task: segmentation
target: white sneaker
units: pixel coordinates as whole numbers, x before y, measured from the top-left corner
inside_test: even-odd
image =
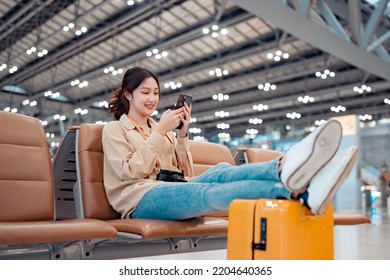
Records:
[[[286,188],[293,192],[298,192],[304,190],[310,181],[334,156],[340,144],[342,135],[342,128],[340,122],[331,118],[330,120],[320,126],[301,141],[292,147],[287,151],[281,173],[281,180]]]
[[[353,167],[358,155],[358,148],[355,146],[350,148],[340,155],[333,158],[312,180],[307,190],[308,195],[307,198],[307,205],[313,214],[317,215],[321,215],[326,209],[331,202],[340,186],[348,177]]]

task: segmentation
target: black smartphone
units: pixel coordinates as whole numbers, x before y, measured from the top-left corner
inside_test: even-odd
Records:
[[[184,103],[187,103],[188,106],[190,106],[192,102],[192,96],[187,95],[180,93],[174,107],[174,109],[176,109],[180,108],[184,106]],[[183,123],[181,121],[179,125],[177,128],[178,129],[180,129],[182,127]]]

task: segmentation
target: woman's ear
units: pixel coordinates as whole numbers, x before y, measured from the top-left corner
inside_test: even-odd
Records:
[[[132,99],[132,94],[127,91],[125,92],[125,96],[130,102]]]

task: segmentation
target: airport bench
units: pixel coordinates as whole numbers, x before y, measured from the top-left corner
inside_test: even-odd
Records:
[[[119,214],[110,206],[106,196],[103,181],[103,152],[101,140],[103,125],[89,124],[82,124],[78,127],[73,127],[68,130],[61,144],[56,157],[53,162],[56,186],[57,213],[63,218],[90,218],[104,221],[117,229],[117,238],[101,244],[93,250],[90,257],[98,259],[115,258],[125,258],[207,250],[212,250],[226,248],[227,220],[218,216],[226,216],[226,212],[208,216],[195,218],[183,221],[170,221],[146,219],[121,219]],[[199,163],[195,163],[195,171],[198,174],[217,163],[201,157],[202,153],[195,153],[195,161],[202,159]],[[225,156],[219,158],[234,164],[233,158],[227,147],[221,146]],[[192,143],[191,147],[196,147],[198,143]]]
[[[42,125],[38,119],[26,116],[4,112],[0,112],[0,214],[0,259],[46,259],[81,258],[83,253],[83,243],[89,243],[91,247],[96,242],[115,237],[117,232],[114,227],[104,222],[93,219],[72,219],[64,221],[56,221],[54,215],[54,190],[52,169],[49,149]]]

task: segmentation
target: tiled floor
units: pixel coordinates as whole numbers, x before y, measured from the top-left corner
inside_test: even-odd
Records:
[[[390,260],[390,210],[384,210],[380,208],[374,208],[365,214],[370,215],[372,223],[370,224],[347,226],[336,226],[334,230],[335,247],[334,254],[336,260]],[[147,259],[170,260],[178,259],[191,260],[222,260],[226,259],[226,250],[215,250],[217,251],[212,251],[172,255],[158,256],[143,258],[138,259]]]

